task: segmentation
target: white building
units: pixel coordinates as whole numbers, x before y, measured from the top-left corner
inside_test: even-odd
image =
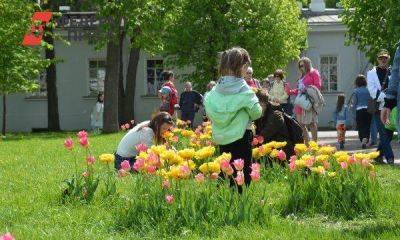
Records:
[[[74,24],[79,25],[79,20],[82,16],[86,16],[89,23],[94,14],[80,13],[65,14],[66,25],[70,27],[71,47],[59,42],[55,43],[56,56],[64,61],[57,64],[57,86],[58,90],[60,123],[62,130],[89,129],[90,121],[90,114],[95,101],[94,93],[102,86],[105,74],[105,63],[106,55],[105,51],[96,51],[87,41],[79,40],[84,27],[71,28]],[[363,54],[357,50],[356,45],[345,46],[345,39],[346,27],[342,24],[338,15],[341,10],[333,9],[325,9],[315,0],[311,10],[307,9],[302,10],[303,16],[307,19],[309,27],[308,36],[308,50],[302,54],[310,58],[323,77],[323,93],[327,103],[326,107],[320,117],[320,126],[328,127],[336,102],[336,98],[339,93],[344,93],[349,97],[353,87],[353,82],[358,73],[365,72],[367,61]],[[16,94],[8,97],[7,106],[7,131],[30,131],[47,127],[47,100],[45,96],[46,86],[42,85],[42,92],[33,94]],[[159,107],[159,101],[155,94],[158,83],[157,78],[161,72],[163,60],[159,58],[152,58],[142,51],[138,65],[135,104],[135,121],[141,121],[146,119]],[[293,62],[287,67],[288,79],[294,88],[297,78],[297,63]],[[129,50],[124,48],[123,62],[125,71],[127,65]],[[182,90],[182,84],[178,84],[178,90]],[[60,31],[64,34],[69,35],[64,31]],[[74,33],[73,29],[79,29]],[[0,123],[2,118],[0,112]]]

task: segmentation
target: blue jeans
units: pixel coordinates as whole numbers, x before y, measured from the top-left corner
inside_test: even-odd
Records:
[[[370,131],[370,142],[376,144],[377,142],[377,138],[378,132],[374,117],[372,117]]]
[[[193,126],[193,122],[195,117],[195,113],[197,112],[186,111],[182,111],[181,120],[185,121],[190,120],[191,122],[190,126],[192,127]]]
[[[380,111],[377,112],[377,113],[373,115],[373,119],[375,120],[375,124],[377,129],[378,130],[380,139],[378,147],[378,149],[376,150],[380,151],[380,155],[385,157],[387,161],[392,161],[394,158],[393,150],[392,150],[389,137],[386,132],[385,127],[384,125],[380,119]]]

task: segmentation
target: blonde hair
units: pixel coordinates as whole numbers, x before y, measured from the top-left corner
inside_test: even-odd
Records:
[[[306,73],[309,73],[310,72],[312,68],[312,64],[311,60],[307,57],[302,57],[298,62],[298,68],[300,65],[300,63],[303,63],[306,70]]]
[[[234,47],[232,48],[224,51],[221,55],[221,57],[219,67],[219,74],[223,76],[230,75],[234,74],[233,75],[237,77],[242,77],[242,70],[243,66],[248,65],[248,67],[251,63],[250,57],[248,52],[244,49],[239,47]]]

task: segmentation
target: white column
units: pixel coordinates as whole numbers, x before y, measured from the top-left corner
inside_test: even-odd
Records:
[[[324,12],[325,10],[325,1],[323,0],[312,0],[310,4],[310,7],[309,7],[312,12]]]

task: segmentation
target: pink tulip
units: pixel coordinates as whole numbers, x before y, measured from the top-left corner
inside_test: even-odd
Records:
[[[161,166],[161,162],[157,154],[153,153],[150,153],[147,160],[149,164],[154,166],[159,167]]]
[[[126,131],[126,129],[125,125],[122,125],[120,126],[121,130]]]
[[[89,177],[89,172],[86,171],[82,173],[82,176],[85,178]]]
[[[250,175],[252,180],[256,182],[260,180],[260,173],[259,171],[255,171],[253,170]]]
[[[214,143],[212,141],[208,140],[206,140],[205,144],[208,146],[212,146]]]
[[[371,162],[367,159],[362,159],[361,164],[363,167],[367,167],[369,164]]]
[[[290,160],[289,167],[290,171],[292,172],[296,170],[296,167],[295,160],[291,161]]]
[[[210,179],[213,180],[217,180],[219,178],[219,174],[217,173],[213,173],[210,175]]]
[[[330,169],[331,165],[328,161],[324,161],[323,163],[324,167],[326,170]]]
[[[228,169],[226,169],[225,173],[229,176],[233,174],[234,172],[234,170],[231,165],[230,167],[229,165]]]
[[[66,149],[71,150],[73,149],[73,142],[71,138],[69,138],[64,141],[64,145]]]
[[[243,169],[244,165],[244,160],[242,159],[238,159],[234,160],[233,164],[235,168],[237,171],[241,171]]]
[[[258,163],[252,163],[251,167],[252,171],[258,171],[259,172],[261,168],[261,165]]]
[[[190,175],[190,171],[191,172],[189,167],[185,165],[184,165],[180,167],[180,171],[183,176],[187,176]]]
[[[128,172],[123,169],[119,169],[121,170],[118,170],[118,176],[120,177],[124,177],[128,175]]]
[[[313,166],[315,158],[314,160],[314,157],[307,159],[306,162],[306,166],[309,168]]]
[[[138,153],[142,152],[146,152],[148,148],[148,146],[146,144],[142,143],[139,144],[135,146],[135,147]]]
[[[296,161],[297,160],[297,156],[295,155],[294,155],[290,157],[289,162]]]
[[[136,171],[138,171],[142,170],[145,164],[145,161],[143,159],[139,158],[138,158],[133,165],[133,169]]]
[[[257,138],[253,138],[252,142],[252,146],[257,146],[259,143]]]
[[[352,164],[356,163],[356,160],[354,156],[350,156],[349,159],[349,163]]]
[[[120,167],[121,165],[121,169],[123,169],[125,171],[129,171],[131,168],[130,164],[128,160],[124,160],[121,164]]]
[[[260,135],[258,136],[257,137],[258,143],[261,144],[264,142],[264,137]]]
[[[0,240],[15,240],[15,238],[10,234],[12,233],[7,233],[5,234],[1,236],[0,235]]]
[[[235,177],[236,184],[240,186],[244,184],[244,175],[242,171],[238,171],[237,174],[236,179]]]
[[[89,144],[88,139],[85,137],[83,137],[79,139],[79,142],[82,147],[87,148]]]
[[[147,173],[152,174],[154,174],[155,173],[157,168],[154,166],[150,165],[149,167],[148,165],[146,169]]]
[[[286,160],[286,154],[283,150],[279,150],[277,156],[279,160],[284,161]]]
[[[89,155],[88,157],[87,155],[87,165],[91,165],[94,164],[95,160],[95,157],[93,155]]]
[[[205,179],[204,174],[200,173],[196,175],[195,178],[195,179],[197,183],[201,183],[204,182]]]
[[[347,169],[348,165],[347,162],[341,162],[340,165],[342,169]]]
[[[163,180],[162,184],[162,188],[165,189],[169,189],[171,185],[170,181],[167,179],[165,180]]]
[[[221,170],[224,171],[225,171],[231,166],[229,161],[225,159],[223,159],[222,161],[221,159],[220,166]]]
[[[87,132],[83,130],[81,132],[80,130],[77,134],[77,136],[79,139],[83,138],[87,138],[88,136]]]
[[[166,201],[168,204],[172,204],[174,202],[174,198],[173,195],[166,195],[165,197]]]
[[[130,124],[128,123],[125,124],[125,128],[126,130],[130,129]]]

